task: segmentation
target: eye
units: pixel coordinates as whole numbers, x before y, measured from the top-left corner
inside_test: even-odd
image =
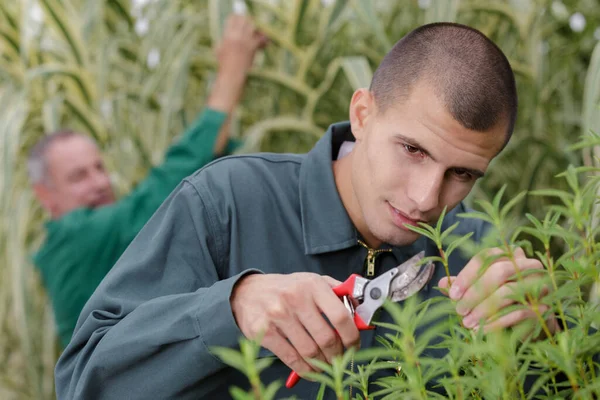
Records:
[[[424,154],[422,150],[417,147],[413,146],[409,144],[403,144],[403,146],[406,152],[412,155],[418,155],[423,156]]]
[[[459,179],[463,181],[469,181],[473,179],[473,174],[472,174],[467,170],[463,168],[454,168],[452,171],[453,175]]]

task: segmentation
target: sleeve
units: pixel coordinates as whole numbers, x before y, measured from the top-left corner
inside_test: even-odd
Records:
[[[228,239],[215,223],[216,219],[211,204],[204,201],[194,186],[184,181],[165,202],[135,239],[85,306],[72,339],[57,363],[55,374],[57,395],[60,399],[167,398],[202,398],[201,380],[225,366],[210,352],[213,346],[237,347],[239,338],[242,334],[235,322],[229,300],[233,286],[241,276],[260,271],[248,270],[229,277],[226,266]]]
[[[94,229],[100,229],[111,235],[118,235],[120,242],[127,246],[173,189],[186,177],[215,159],[216,155],[213,150],[216,139],[226,118],[226,113],[206,108],[202,113],[183,135],[181,139],[169,147],[161,164],[151,169],[147,177],[134,188],[130,194],[113,205],[102,208],[94,224]],[[226,150],[230,152],[234,145],[230,142]]]

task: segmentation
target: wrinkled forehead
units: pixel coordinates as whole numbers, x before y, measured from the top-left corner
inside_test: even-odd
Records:
[[[68,137],[59,139],[52,143],[48,148],[45,155],[46,165],[51,175],[58,174],[64,174],[76,168],[81,168],[94,163],[100,158],[100,152],[96,143],[91,139],[82,135],[74,135]]]

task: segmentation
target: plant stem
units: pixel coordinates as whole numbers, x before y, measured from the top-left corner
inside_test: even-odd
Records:
[[[448,288],[450,289],[452,285],[452,283],[450,279],[449,265],[448,260],[444,251],[442,247],[441,243],[438,243],[438,250],[440,254],[447,278],[448,278]]]
[[[545,244],[545,253],[547,265],[554,291],[558,290],[558,285],[555,279],[555,275],[554,261],[550,254],[549,244]],[[557,305],[559,314],[562,321],[566,321],[566,317],[562,303],[559,301]],[[564,328],[561,323],[560,329],[565,331],[565,333],[568,337],[569,332],[568,327],[565,323]]]

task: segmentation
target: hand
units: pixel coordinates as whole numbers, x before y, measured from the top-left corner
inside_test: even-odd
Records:
[[[450,285],[449,297],[456,301],[456,312],[463,317],[463,325],[468,328],[479,328],[481,320],[485,332],[514,326],[528,320],[538,320],[537,315],[532,307],[519,309],[502,316],[495,317],[499,311],[517,302],[514,295],[517,285],[524,285],[532,291],[541,285],[543,265],[536,259],[527,258],[523,250],[519,248],[514,251],[514,263],[506,257],[497,258],[482,274],[483,254],[470,260],[458,276],[451,278],[451,285],[447,278],[442,278],[438,285],[443,289],[447,289]],[[552,315],[546,322],[551,333],[555,332],[558,326],[556,319]],[[486,256],[498,256],[505,253],[500,249],[491,249]],[[538,311],[542,316],[548,310],[548,306],[539,303]],[[523,276],[520,282],[516,282],[517,268]],[[547,287],[543,287],[541,295],[547,295]],[[539,270],[541,273],[532,273],[531,270]]]
[[[246,75],[252,65],[256,53],[258,49],[264,48],[268,41],[267,37],[261,33],[257,31],[253,23],[249,17],[234,14],[228,17],[221,42],[216,49],[219,73],[227,75],[232,74],[241,74]]]
[[[221,155],[227,146],[230,133],[230,115],[241,99],[247,75],[252,65],[257,50],[264,47],[267,42],[267,37],[258,32],[249,18],[241,15],[233,15],[228,18],[221,42],[217,48],[218,71],[206,104],[209,108],[229,114],[228,118],[221,128],[213,149],[215,155]]]
[[[331,363],[333,357],[342,353],[345,348],[358,347],[360,342],[359,332],[354,323],[352,317],[339,298],[333,293],[332,288],[341,283],[332,278],[311,273],[294,273],[289,275],[269,274],[264,275],[256,274],[246,276],[235,286],[230,300],[234,316],[241,331],[248,338],[253,339],[263,334],[261,345],[271,351],[289,367],[301,375],[307,372],[316,370],[305,359],[317,359]]]

